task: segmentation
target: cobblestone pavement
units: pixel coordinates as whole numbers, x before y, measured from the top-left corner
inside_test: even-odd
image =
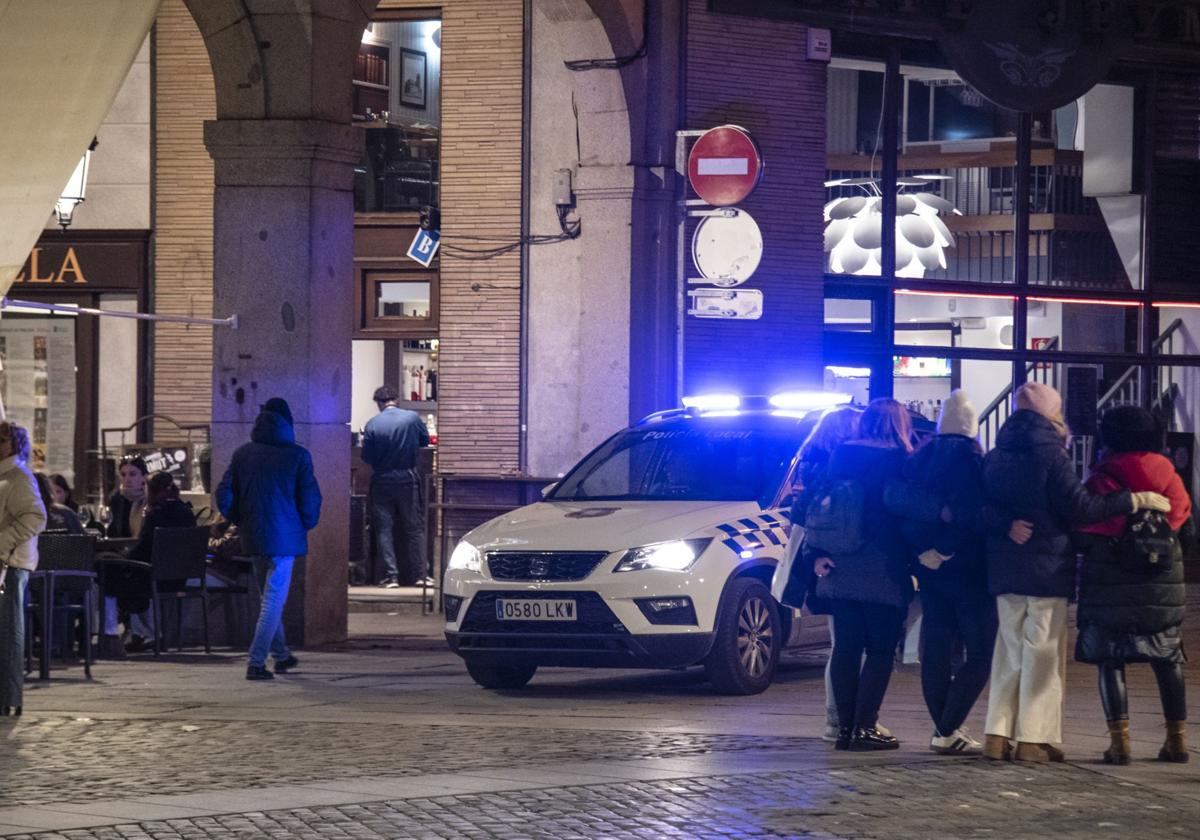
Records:
[[[367,803],[347,806],[247,813],[18,836],[30,840],[122,840],[279,837],[325,840],[332,838],[555,838],[720,838],[743,837],[794,838],[887,838],[899,840],[957,837],[1129,837],[1132,833],[1144,838],[1194,837],[1200,804],[1182,810],[1166,795],[1068,766],[1031,767],[960,761],[839,770],[705,777],[681,780],[551,788],[528,791]]]

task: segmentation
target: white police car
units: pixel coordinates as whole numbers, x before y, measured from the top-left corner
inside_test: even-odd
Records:
[[[453,551],[444,580],[445,636],[476,682],[488,688],[516,688],[528,683],[539,666],[650,667],[674,668],[703,664],[710,682],[723,693],[760,693],[771,683],[782,646],[827,644],[825,622],[779,606],[770,593],[772,576],[785,551],[790,524],[785,515],[794,457],[813,421],[813,399],[829,404],[832,395],[779,395],[770,399],[725,397],[684,401],[686,408],[657,413],[609,438],[548,490],[541,501],[496,518],[469,532]]]

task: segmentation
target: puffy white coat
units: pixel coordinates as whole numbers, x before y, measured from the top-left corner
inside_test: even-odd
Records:
[[[34,477],[24,462],[13,456],[0,461],[0,564],[30,570],[36,569],[38,561],[37,544],[37,535],[45,528],[47,517]]]

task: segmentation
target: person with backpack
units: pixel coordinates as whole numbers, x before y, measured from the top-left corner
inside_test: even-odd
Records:
[[[957,389],[943,402],[937,422],[937,432],[912,455],[905,466],[905,483],[888,488],[888,505],[905,513],[901,526],[918,561],[917,573],[922,614],[921,683],[923,696],[934,726],[929,748],[938,754],[979,754],[983,745],[969,735],[962,726],[988,680],[997,626],[995,601],[988,593],[984,541],[983,451],[978,441],[978,417],[965,392]],[[937,516],[920,519],[924,498],[932,494],[937,501]],[[961,643],[966,659],[954,669],[955,644]],[[920,503],[914,502],[914,494],[922,494]]]
[[[824,412],[798,452],[794,476],[793,506],[789,517],[794,525],[791,539],[797,541],[788,548],[801,556],[788,567],[788,580],[776,598],[783,604],[796,607],[806,606],[812,615],[828,614],[827,608],[818,598],[808,595],[815,581],[812,569],[816,558],[805,541],[804,529],[807,510],[824,484],[830,456],[838,445],[857,437],[860,409],[846,406]],[[836,743],[839,728],[836,703],[833,694],[830,658],[825,668],[825,692],[826,724],[823,740]],[[828,625],[831,642],[835,637],[833,618],[829,616]]]
[[[884,494],[889,483],[901,480],[905,459],[911,451],[911,426],[907,411],[895,399],[874,399],[860,417],[858,438],[838,445],[830,457],[824,484],[806,512],[806,536],[817,577],[816,595],[828,602],[836,630],[830,668],[839,726],[835,749],[859,751],[897,749],[898,739],[877,729],[878,713],[893,670],[893,656],[902,633],[907,605],[912,595],[911,558],[897,518],[885,505]]]
[[[1149,663],[1157,681],[1168,733],[1158,760],[1187,763],[1185,682],[1182,664],[1185,660],[1180,629],[1185,613],[1184,572],[1178,532],[1191,515],[1191,500],[1172,463],[1161,454],[1165,443],[1164,425],[1150,412],[1137,406],[1122,406],[1106,412],[1100,423],[1101,456],[1086,484],[1091,492],[1101,494],[1123,489],[1158,492],[1171,501],[1169,514],[1151,510],[1114,518],[1082,528],[1078,542],[1084,555],[1077,621],[1079,632],[1075,652],[1076,661],[1098,665],[1100,694],[1112,745],[1102,753],[1105,763],[1123,765],[1131,761],[1125,670],[1127,663]]]
[[[986,542],[989,590],[996,599],[999,627],[993,657],[983,755],[992,760],[1064,761],[1061,744],[1068,600],[1075,586],[1075,556],[1070,543],[1071,529],[1145,509],[1170,510],[1170,501],[1155,492],[1120,489],[1104,496],[1092,495],[1082,483],[1065,449],[1070,435],[1062,415],[1062,396],[1051,386],[1029,381],[1015,392],[1015,411],[999,431],[996,447],[984,459],[984,482],[994,517],[1031,523],[1031,529],[1019,534],[1015,527],[1006,537],[991,529]],[[1018,742],[1014,753],[1010,741]]]

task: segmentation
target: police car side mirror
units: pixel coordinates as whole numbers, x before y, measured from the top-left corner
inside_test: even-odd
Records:
[[[542,499],[545,499],[557,486],[559,482],[554,482],[541,488],[540,494]]]

